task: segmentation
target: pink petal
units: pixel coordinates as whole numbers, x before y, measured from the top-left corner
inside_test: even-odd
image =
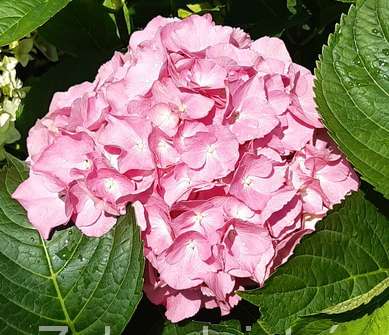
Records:
[[[29,178],[19,185],[15,192],[12,195],[27,211],[28,218],[31,223],[39,232],[43,238],[48,239],[52,229],[67,223],[71,217],[65,212],[65,202],[60,197],[61,187],[50,178],[42,175],[31,173]]]

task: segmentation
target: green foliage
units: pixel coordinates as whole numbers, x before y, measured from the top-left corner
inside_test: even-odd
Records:
[[[186,5],[187,8],[179,8],[178,11],[178,17],[181,18],[185,18],[193,14],[201,15],[207,13],[212,13],[215,20],[221,20],[222,14],[224,14],[224,10],[226,6],[221,4],[219,1],[214,1],[214,3],[204,2],[189,4]]]
[[[252,327],[252,332],[250,332],[254,335],[272,335],[272,333],[269,329],[269,326],[262,320],[257,320],[255,324]]]
[[[378,335],[389,334],[389,301],[385,305],[377,309],[373,313],[363,316],[362,318],[341,324],[333,328],[334,330],[332,334],[337,335]]]
[[[229,322],[215,325],[207,323],[195,322],[187,322],[186,324],[180,325],[170,323],[166,325],[161,335],[201,335],[205,334],[214,335],[244,335],[240,330],[239,321],[237,324],[233,322]]]
[[[11,0],[2,0],[0,3],[0,46],[8,44],[23,37],[43,24],[56,14],[59,11],[65,7],[71,0],[17,0],[19,1]]]
[[[287,7],[289,11],[293,14],[296,14],[297,12],[296,5],[297,7],[297,0],[287,0]]]
[[[385,0],[362,0],[352,7],[348,15],[343,17],[334,34],[330,36],[329,43],[324,49],[316,73],[317,78],[315,91],[320,113],[332,137],[363,177],[367,181],[388,198],[389,194],[389,116],[388,112],[389,82],[389,2]]]
[[[333,321],[329,319],[325,319],[312,317],[308,317],[301,320],[296,324],[290,328],[292,333],[298,335],[328,335],[332,333],[339,325]]]
[[[327,335],[331,334],[350,335],[379,335],[388,333],[388,325],[389,311],[388,307],[389,289],[378,296],[374,297],[367,305],[363,305],[357,308],[347,312],[335,315],[331,315],[323,314],[305,317],[301,319],[290,328],[291,334],[300,335]]]
[[[72,334],[103,334],[106,326],[111,326],[111,334],[120,334],[134,311],[142,295],[143,273],[143,250],[139,232],[131,211],[123,217],[112,231],[100,239],[86,237],[73,227],[55,233],[51,241],[44,241],[28,222],[24,210],[11,197],[12,192],[27,175],[26,165],[9,155],[8,165],[0,172],[0,334],[37,334],[39,326],[67,325]]]
[[[52,20],[39,29],[39,33],[48,41],[64,52],[75,57],[89,56],[92,61],[94,57],[105,58],[111,57],[115,49],[120,48],[121,44],[116,31],[116,27],[106,7],[100,2],[93,0],[78,0],[72,2]]]
[[[259,307],[263,316],[263,320],[267,322],[273,332],[282,332],[291,326],[303,316],[322,313],[340,313],[354,309],[363,304],[367,303],[375,296],[380,294],[388,286],[389,270],[389,257],[387,253],[389,246],[389,222],[369,201],[365,200],[362,193],[354,193],[341,205],[336,207],[317,227],[317,232],[304,239],[294,252],[294,256],[269,279],[263,289],[241,292],[243,297]]]

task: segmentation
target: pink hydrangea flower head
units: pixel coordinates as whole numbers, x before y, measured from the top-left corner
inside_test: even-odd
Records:
[[[127,52],[116,52],[111,60],[101,66],[94,81],[80,84],[54,95],[48,114],[30,130],[28,141],[30,176],[17,189],[13,195],[27,211],[28,218],[44,238],[48,239],[55,228],[73,222],[85,235],[99,237],[111,230],[128,208],[133,208],[141,231],[146,259],[145,293],[153,303],[165,306],[167,319],[176,322],[193,316],[202,308],[219,308],[222,315],[227,315],[240,299],[235,291],[243,290],[248,283],[262,285],[275,269],[286,261],[301,238],[314,230],[316,224],[331,208],[359,186],[358,177],[325,133],[314,103],[313,92],[313,76],[310,71],[293,62],[282,40],[272,37],[262,37],[254,42],[243,30],[215,24],[210,15],[192,15],[184,20],[156,17],[143,30],[132,33]]]

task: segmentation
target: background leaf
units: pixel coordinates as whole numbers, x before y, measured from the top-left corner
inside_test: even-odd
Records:
[[[337,335],[378,335],[389,334],[389,301],[385,305],[377,309],[371,314],[366,315],[362,318],[338,325],[332,333],[332,334]]]
[[[322,222],[318,224],[316,233],[304,238],[301,244],[295,249],[294,256],[267,281],[263,289],[241,292],[242,297],[260,307],[263,318],[275,333],[282,333],[302,316],[318,314],[331,307],[335,313],[341,313],[367,303],[375,296],[381,294],[388,283],[389,271],[389,224],[386,219],[369,201],[365,200],[362,193],[354,193],[346,199],[342,205],[338,205]],[[349,303],[339,305],[347,301]]]
[[[303,320],[291,329],[292,330],[292,334],[297,335],[328,335],[332,333],[338,326],[335,322],[329,319],[311,318],[306,318],[306,320]]]
[[[8,44],[23,37],[43,24],[68,4],[72,0],[2,0],[0,3],[0,46]]]
[[[315,91],[320,113],[332,137],[360,173],[362,177],[388,198],[389,194],[389,115],[388,111],[389,95],[389,24],[389,2],[385,0],[362,0],[352,7],[348,15],[343,17],[334,34],[330,37],[328,47],[324,48],[316,73],[317,78]]]
[[[87,238],[74,227],[56,232],[50,241],[44,241],[28,222],[24,210],[9,196],[21,181],[26,178],[26,169],[22,162],[10,157],[8,165],[0,174],[0,334],[37,334],[40,326],[67,325],[72,334],[104,334],[105,326],[111,326],[111,334],[120,334],[130,318],[142,296],[143,274],[143,250],[139,230],[136,226],[132,211],[121,218],[113,230],[102,238]]]
[[[205,334],[214,335],[243,335],[242,331],[241,333],[239,322],[235,323],[231,322],[222,324],[214,324],[198,322],[188,322],[181,325],[177,324],[172,324],[170,323],[166,325],[161,335],[201,335]]]
[[[322,314],[313,316],[305,317],[299,320],[291,329],[291,333],[295,335],[328,335],[332,334],[339,335],[376,335],[387,334],[389,325],[388,321],[389,317],[388,301],[389,293],[389,288],[385,292],[380,295],[375,297],[366,305],[361,306],[356,309],[341,314],[331,315]]]
[[[254,335],[273,335],[273,332],[270,331],[268,325],[262,320],[257,320],[257,322],[252,326],[252,330],[251,334]]]
[[[93,62],[93,57],[105,58],[113,55],[114,50],[121,47],[121,43],[117,33],[115,23],[107,8],[103,5],[102,1],[90,0],[78,0],[72,2],[52,20],[39,29],[39,33],[48,41],[64,52],[75,57],[79,57],[88,56]]]

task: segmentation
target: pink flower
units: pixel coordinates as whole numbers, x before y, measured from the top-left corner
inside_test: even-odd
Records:
[[[182,290],[181,291],[172,289],[165,283],[157,277],[155,271],[149,263],[146,267],[146,282],[144,288],[146,294],[151,301],[155,304],[162,304],[166,306],[166,311],[165,316],[173,322],[178,322],[183,319],[188,318],[196,314],[202,306],[202,294],[200,289]]]
[[[245,154],[241,160],[233,178],[229,192],[237,198],[245,203],[254,210],[262,210],[275,192],[279,190],[285,183],[286,167],[285,165],[271,160],[264,156],[258,156],[251,154]]]
[[[152,153],[149,147],[149,139],[152,129],[150,124],[147,120],[143,120],[138,118],[128,117],[120,119],[112,116],[107,119],[108,123],[100,130],[98,137],[98,142],[106,147],[108,153],[114,146],[121,151],[118,158],[118,170],[123,173],[131,169],[140,169],[149,170],[154,169],[155,165]]]
[[[67,224],[71,220],[85,235],[99,237],[111,230],[131,205],[141,232],[146,260],[145,292],[151,301],[166,308],[166,317],[174,323],[193,316],[202,308],[208,309],[219,308],[222,315],[227,315],[240,299],[235,291],[244,290],[247,283],[261,286],[277,267],[286,262],[303,236],[313,231],[316,223],[337,203],[358,187],[358,178],[350,166],[326,136],[313,99],[313,76],[310,71],[293,62],[283,42],[279,38],[263,37],[254,42],[242,29],[216,25],[210,15],[193,15],[183,20],[155,17],[144,30],[132,33],[127,52],[115,52],[111,60],[101,66],[94,81],[80,84],[54,95],[48,114],[31,129],[28,140],[30,177],[20,185],[13,195],[27,211],[28,219],[46,240],[56,227]]]
[[[134,50],[132,63],[121,82],[120,80],[113,88],[119,90],[123,93],[125,93],[125,97],[130,100],[138,96],[145,95],[151,88],[154,82],[158,79],[166,61],[164,51],[159,48],[157,44],[151,42],[149,43],[143,43]]]
[[[89,136],[84,133],[80,133],[74,136],[64,135],[58,136],[51,145],[48,146],[40,155],[39,159],[33,164],[32,169],[36,172],[46,174],[54,178],[56,178],[65,185],[83,176],[83,172],[91,168],[91,163],[89,156],[94,150],[94,142]]]
[[[190,81],[189,85],[193,88],[200,89],[211,89],[215,90],[220,89],[225,89],[225,81],[227,78],[227,70],[223,67],[214,62],[209,60],[200,59],[195,61],[191,70],[190,77]]]
[[[222,43],[229,43],[230,37],[233,31],[231,27],[218,26],[213,23],[211,15],[207,14],[202,16],[193,15],[184,20],[167,24],[161,30],[162,43],[168,51],[172,52],[185,51],[183,52],[193,53],[200,52],[211,46]]]
[[[225,214],[228,219],[236,219],[248,222],[254,223],[258,223],[262,222],[260,215],[247,206],[245,203],[240,201],[233,197],[227,197],[224,202],[223,206]]]
[[[172,118],[177,117],[173,120],[176,120],[175,127],[179,124],[177,119],[200,119],[206,117],[214,105],[214,101],[207,97],[199,94],[180,91],[175,85],[172,80],[163,80],[160,82],[156,82],[152,89],[153,98],[159,107],[155,110],[153,110],[151,116],[154,123],[158,126],[165,123],[172,124]],[[163,117],[169,110],[171,114],[167,117],[169,121],[160,122],[161,119],[166,119],[167,116]],[[162,111],[161,107],[165,107]],[[171,136],[172,136],[176,133],[174,132]]]
[[[177,19],[171,18],[166,18],[159,16],[151,20],[143,30],[133,32],[130,38],[129,46],[131,49],[135,49],[142,43],[146,41],[154,40],[160,32],[161,28],[172,22],[177,21]]]
[[[161,279],[173,288],[179,290],[191,288],[201,284],[208,273],[217,271],[217,265],[214,264],[211,245],[203,235],[197,232],[189,231],[177,237],[171,246],[158,257],[159,270]]]
[[[49,238],[50,233],[53,228],[66,224],[70,220],[70,215],[65,210],[65,201],[61,198],[61,194],[64,190],[62,186],[56,183],[54,179],[47,176],[31,173],[29,178],[19,185],[19,186],[13,194],[13,198],[19,201],[22,206],[27,210],[28,218],[29,220],[45,239]]]
[[[134,203],[135,211],[137,222],[141,227],[144,232],[144,237],[147,247],[152,248],[154,255],[159,255],[173,244],[174,235],[171,226],[171,220],[168,206],[164,203],[162,199],[155,197],[151,197],[145,205],[144,205],[138,201]]]
[[[300,228],[302,224],[302,201],[300,196],[295,189],[284,188],[278,192],[269,200],[261,214],[261,221],[266,223],[270,233],[273,237],[279,239],[286,235],[290,232]]]
[[[333,205],[338,203],[351,191],[356,191],[359,186],[358,178],[347,162],[329,141],[326,136],[320,135],[314,139],[313,144],[308,144],[305,149],[296,155],[294,160],[291,165],[291,180],[295,187],[301,189],[305,210],[311,214],[320,214],[333,207]]]
[[[274,256],[274,251],[272,239],[267,230],[267,229],[258,225],[249,224],[235,219],[227,229],[225,234],[224,243],[226,247],[225,256],[225,267],[227,272],[232,275],[238,277],[250,277],[262,285],[267,276],[267,268]]]
[[[172,220],[171,224],[176,236],[178,236],[186,232],[193,231],[197,231],[207,238],[207,239],[212,245],[220,242],[222,234],[219,230],[225,226],[225,220],[223,208],[218,204],[211,201],[189,201],[185,203],[185,211]]]
[[[255,41],[251,45],[251,49],[255,50],[261,56],[265,58],[276,59],[281,61],[288,66],[292,61],[284,43],[280,39],[272,37],[262,37]]]
[[[65,114],[65,115],[69,113],[72,105],[76,100],[82,98],[86,94],[93,92],[94,87],[93,83],[85,82],[72,87],[66,92],[59,92],[55,93],[52,100],[50,105],[49,110],[48,116],[53,118],[57,115]]]
[[[205,281],[205,285],[201,287],[201,291],[203,294],[211,299],[205,302],[205,308],[215,308],[219,307],[222,315],[228,315],[233,307],[242,299],[233,291],[237,288],[235,279],[230,275],[224,272],[220,271],[216,273],[210,273],[208,277]]]
[[[30,129],[29,134],[27,141],[27,146],[29,153],[30,157],[29,157],[32,162],[38,160],[43,151],[51,144],[52,144],[55,138],[55,131],[52,131],[47,128],[42,121],[38,120],[36,124]]]
[[[128,197],[135,192],[135,185],[130,179],[113,169],[107,168],[98,168],[89,175],[86,180],[86,184],[89,190],[92,194],[98,198],[103,200],[105,203],[109,204],[114,208],[119,207],[126,204]]]
[[[197,189],[201,189],[211,187],[213,186],[213,183],[204,181],[201,177],[198,179],[196,175],[196,171],[189,168],[184,164],[179,164],[165,171],[165,172],[161,177],[159,181],[160,186],[162,191],[161,192],[165,201],[169,206],[173,205],[176,201],[183,200],[187,200],[191,192]]]
[[[158,129],[154,129],[149,139],[150,149],[154,154],[156,163],[159,168],[166,168],[173,165],[177,164],[180,160],[180,156],[177,150],[174,145],[173,140],[167,136],[162,132]]]
[[[206,132],[201,131],[190,137],[184,139],[183,151],[181,157],[183,162],[187,164],[192,169],[197,169],[201,174],[203,180],[211,181],[214,179],[223,177],[232,171],[233,171],[239,155],[238,150],[238,143],[233,134],[229,131],[227,127],[219,126],[215,126],[211,127],[208,127]]]
[[[70,189],[69,203],[75,213],[73,219],[75,224],[86,236],[100,236],[108,232],[115,224],[117,220],[114,215],[120,214],[113,209],[112,209],[102,200],[94,196],[87,189],[83,184],[76,184]]]

